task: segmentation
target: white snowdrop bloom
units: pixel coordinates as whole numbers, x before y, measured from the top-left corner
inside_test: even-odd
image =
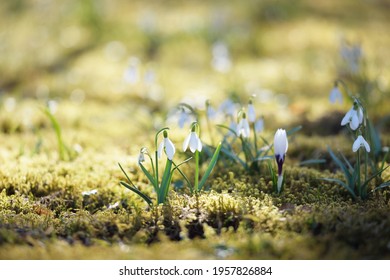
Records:
[[[338,102],[341,104],[343,103],[343,98],[342,94],[337,85],[336,83],[335,85],[332,89],[330,93],[329,99],[332,104]]]
[[[138,58],[134,57],[133,57],[129,59],[129,64],[128,68],[125,71],[123,75],[124,80],[128,83],[133,85],[137,83],[139,80],[139,66],[140,62]]]
[[[257,133],[261,133],[264,129],[264,122],[263,118],[258,119],[255,123],[255,132]]]
[[[47,104],[48,108],[50,112],[50,113],[54,115],[57,111],[58,109],[58,105],[57,101],[53,100],[49,100]]]
[[[249,101],[248,107],[248,111],[247,116],[248,114],[248,120],[250,123],[254,123],[256,119],[256,115],[254,107],[252,101]]]
[[[144,147],[142,148],[141,148],[138,158],[138,163],[140,164],[145,161],[145,154],[147,151],[148,150]]]
[[[274,150],[275,156],[278,166],[278,171],[279,177],[282,173],[282,168],[284,161],[285,155],[288,149],[288,143],[286,131],[283,129],[278,129],[275,134],[274,139]]]
[[[363,111],[361,107],[357,105],[354,105],[346,114],[342,120],[341,123],[342,127],[343,126],[349,123],[350,127],[352,130],[356,130],[363,121]]]
[[[201,152],[202,148],[202,144],[200,139],[195,131],[195,126],[193,126],[193,127],[183,143],[183,150],[186,151],[189,146],[191,152],[194,153],[195,153],[196,150],[200,152]]]
[[[364,136],[359,135],[355,141],[354,142],[352,148],[353,152],[356,152],[360,147],[364,147],[367,152],[369,153],[370,151],[370,147],[366,140],[362,137]]]
[[[212,107],[209,100],[207,100],[206,103],[206,110],[207,118],[210,119],[210,120],[215,118],[217,114],[216,110]]]
[[[158,158],[161,158],[162,154],[162,151],[165,150],[166,155],[169,160],[172,160],[175,153],[175,147],[171,140],[168,138],[168,134],[166,130],[164,130],[163,135],[164,135],[164,139],[163,140],[160,144],[158,148]]]
[[[183,128],[185,124],[191,121],[191,119],[190,114],[186,112],[182,107],[179,113],[178,122],[179,127],[182,128]]]
[[[247,138],[250,136],[250,129],[248,120],[245,113],[243,113],[243,115],[237,126],[237,135],[242,137]]]
[[[228,99],[221,103],[219,110],[225,114],[225,115],[230,116],[235,116],[236,112],[236,104],[230,99]]]
[[[229,71],[231,67],[231,62],[228,49],[226,45],[220,42],[213,44],[212,52],[213,56],[212,61],[212,65],[215,70],[220,72],[225,73]]]

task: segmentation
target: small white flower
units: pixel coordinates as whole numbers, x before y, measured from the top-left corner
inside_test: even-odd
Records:
[[[234,116],[236,112],[236,104],[230,99],[228,99],[221,103],[219,110],[225,114],[225,115],[230,116]]]
[[[363,111],[361,107],[359,106],[353,106],[346,114],[342,120],[341,123],[342,127],[343,126],[349,123],[350,127],[352,130],[356,130],[363,121]]]
[[[248,111],[247,116],[248,114],[248,120],[250,123],[254,123],[256,119],[256,115],[254,107],[252,103],[252,101],[250,101],[248,105]]]
[[[288,143],[286,131],[283,129],[278,129],[275,134],[274,139],[274,149],[275,157],[278,167],[278,176],[280,177],[282,174],[282,169],[285,157],[285,155],[288,149]],[[278,188],[280,187],[279,184],[279,178],[278,181]]]
[[[262,132],[264,129],[264,122],[263,118],[258,119],[255,123],[255,132],[258,133]]]
[[[175,153],[175,147],[171,140],[168,137],[168,133],[164,130],[163,135],[164,133],[164,138],[162,142],[160,144],[158,148],[158,158],[161,158],[162,154],[162,151],[165,150],[166,155],[169,160],[172,160]]]
[[[210,120],[215,118],[217,114],[216,110],[212,107],[208,99],[206,102],[206,110],[207,118],[210,119]]]
[[[336,103],[338,101],[341,105],[343,102],[343,98],[342,94],[337,85],[335,85],[331,91],[330,94],[329,99],[331,103]]]
[[[362,137],[364,136],[359,135],[355,141],[354,142],[352,148],[353,152],[356,152],[360,147],[364,147],[369,154],[370,150],[370,147],[366,140]]]
[[[197,149],[200,153],[202,149],[202,144],[200,139],[195,131],[195,127],[193,127],[193,128],[183,143],[183,150],[186,151],[189,145],[189,147],[191,152],[194,153]]]
[[[138,158],[138,163],[140,164],[145,161],[145,153],[147,152],[146,148],[141,148]]]
[[[243,113],[243,115],[240,121],[237,126],[237,135],[242,137],[247,138],[250,136],[250,130],[249,123],[246,117],[245,113]]]
[[[179,127],[182,128],[183,128],[185,124],[191,121],[190,115],[183,109],[185,108],[181,108],[179,115],[178,122]]]
[[[284,158],[284,156],[286,153],[288,149],[288,143],[286,131],[283,129],[278,129],[275,134],[274,139],[274,150],[275,154]]]

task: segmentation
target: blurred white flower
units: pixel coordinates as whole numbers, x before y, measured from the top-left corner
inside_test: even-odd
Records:
[[[338,101],[341,105],[343,102],[343,98],[342,94],[337,85],[336,83],[335,85],[332,89],[330,93],[329,99],[331,103],[336,103]]]
[[[228,49],[226,45],[220,42],[218,42],[213,45],[212,50],[212,56],[213,54],[212,61],[212,65],[215,70],[219,72],[225,73],[229,71],[231,68],[231,62]]]
[[[248,106],[248,120],[250,123],[254,123],[256,119],[256,115],[255,111],[254,106],[251,100],[250,99]]]
[[[236,114],[236,104],[230,99],[226,99],[228,100],[223,101],[220,106],[219,109],[221,112],[228,116],[235,116]]]
[[[161,158],[162,154],[162,151],[165,150],[166,155],[169,160],[172,160],[175,153],[175,147],[171,140],[168,138],[168,134],[166,130],[164,130],[163,135],[164,135],[164,139],[163,140],[160,144],[158,148],[158,158]]]
[[[245,113],[243,113],[242,117],[237,126],[237,135],[242,137],[247,138],[250,136],[250,129],[248,120]]]
[[[139,68],[138,70],[139,63],[139,59],[135,57],[133,57],[129,59],[129,65],[127,69],[125,70],[124,75],[124,79],[126,82],[134,85],[135,84],[139,81]]]
[[[370,147],[366,140],[362,137],[364,136],[359,135],[355,141],[354,142],[352,148],[353,152],[356,152],[360,147],[364,147],[367,152],[369,153],[370,151]]]
[[[343,119],[342,118],[341,125],[343,126],[349,123],[350,127],[352,130],[356,130],[363,121],[363,112],[362,108],[358,105],[354,104],[351,109],[347,112]]]
[[[255,132],[257,133],[261,133],[264,129],[264,122],[263,118],[259,118],[255,123]]]
[[[200,153],[202,149],[202,144],[200,139],[197,134],[195,130],[195,126],[194,125],[191,131],[183,143],[183,150],[186,151],[189,145],[189,147],[191,152],[194,153],[197,149]]]

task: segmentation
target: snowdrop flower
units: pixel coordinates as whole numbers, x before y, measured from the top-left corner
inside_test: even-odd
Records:
[[[165,152],[169,160],[172,160],[175,153],[175,147],[171,141],[168,137],[168,134],[166,130],[164,130],[163,134],[164,138],[162,142],[160,144],[158,148],[158,158],[161,158],[163,149],[165,148]]]
[[[179,115],[178,122],[178,124],[180,128],[183,128],[186,123],[191,121],[190,119],[190,115],[186,112],[184,108],[181,108]]]
[[[206,103],[206,110],[207,118],[209,119],[213,119],[215,118],[217,113],[213,107],[211,105],[209,100],[207,100]]]
[[[140,164],[145,161],[145,154],[147,153],[147,149],[144,147],[142,148],[141,148],[138,158],[138,163]]]
[[[245,113],[243,113],[240,121],[237,126],[237,135],[242,137],[247,138],[250,136],[250,129],[248,120]]]
[[[128,68],[125,71],[123,75],[123,77],[126,83],[133,84],[133,85],[137,83],[139,79],[139,70],[138,68],[140,63],[138,58],[134,57],[133,57],[129,59],[129,64]]]
[[[248,120],[250,123],[254,123],[256,119],[256,115],[255,110],[253,105],[252,100],[250,100],[248,106]]]
[[[263,118],[258,119],[255,123],[255,132],[257,133],[261,133],[264,129],[264,122]]]
[[[355,103],[352,108],[348,111],[344,117],[341,122],[342,127],[343,126],[349,123],[350,127],[352,130],[356,130],[363,121],[363,111],[361,107]]]
[[[186,151],[189,145],[189,147],[191,152],[194,153],[195,153],[196,150],[200,152],[201,152],[202,148],[202,144],[195,130],[196,126],[194,125],[193,124],[191,131],[183,143],[183,150]]]
[[[356,152],[360,147],[364,147],[367,153],[368,152],[369,154],[370,150],[370,147],[366,140],[362,137],[364,136],[359,135],[355,141],[354,142],[352,148],[353,152]]]
[[[285,158],[286,153],[288,149],[288,143],[286,131],[283,129],[278,129],[275,134],[274,139],[274,149],[276,161],[278,165],[278,179],[277,184],[278,192],[280,192],[282,186],[283,178],[282,173],[282,169]]]
[[[330,93],[329,99],[332,104],[337,102],[338,101],[341,105],[343,102],[343,97],[341,91],[339,90],[337,82],[335,82],[335,84],[333,88]]]
[[[215,70],[220,72],[225,73],[229,71],[231,67],[231,62],[228,49],[226,45],[220,42],[213,44],[212,52],[213,56],[212,63],[212,65]]]
[[[235,115],[236,107],[235,103],[230,99],[227,99],[220,105],[219,110],[224,113],[224,114],[229,116],[233,116]]]

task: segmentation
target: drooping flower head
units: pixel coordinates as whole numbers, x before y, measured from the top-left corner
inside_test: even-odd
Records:
[[[257,133],[261,133],[264,129],[264,120],[262,117],[258,119],[255,123],[255,132]]]
[[[276,161],[278,165],[278,175],[281,176],[282,174],[282,169],[285,158],[286,153],[288,149],[288,143],[286,131],[283,129],[278,129],[275,134],[274,139],[274,150]]]
[[[168,133],[165,129],[163,132],[164,139],[160,144],[158,148],[158,158],[161,158],[162,154],[163,149],[164,150],[168,159],[171,160],[172,160],[175,153],[175,147],[171,140],[168,137]]]
[[[145,154],[147,153],[147,149],[144,147],[142,148],[141,148],[138,158],[138,163],[140,164],[145,161]]]
[[[202,143],[196,132],[196,127],[199,125],[196,123],[194,123],[189,134],[183,143],[183,150],[186,151],[189,146],[191,152],[194,153],[197,151],[201,152],[202,148]]]
[[[338,82],[336,81],[333,88],[332,89],[330,93],[329,99],[331,103],[334,103],[339,102],[341,105],[343,102],[343,97],[341,92],[338,86]]]
[[[359,104],[355,101],[354,105],[352,107],[346,114],[342,120],[341,123],[342,126],[349,124],[349,125],[352,130],[356,130],[363,121],[364,116],[363,114],[363,110]]]
[[[254,107],[252,100],[249,100],[248,109],[248,120],[250,123],[254,123],[256,120],[256,115]]]
[[[237,133],[238,137],[242,136],[244,138],[248,138],[250,135],[250,128],[248,120],[245,112],[242,112],[241,114],[241,118],[237,126]]]
[[[356,152],[359,148],[364,147],[367,153],[371,152],[370,151],[370,147],[366,140],[364,139],[362,135],[359,135],[355,141],[354,142],[352,148],[353,152]]]

